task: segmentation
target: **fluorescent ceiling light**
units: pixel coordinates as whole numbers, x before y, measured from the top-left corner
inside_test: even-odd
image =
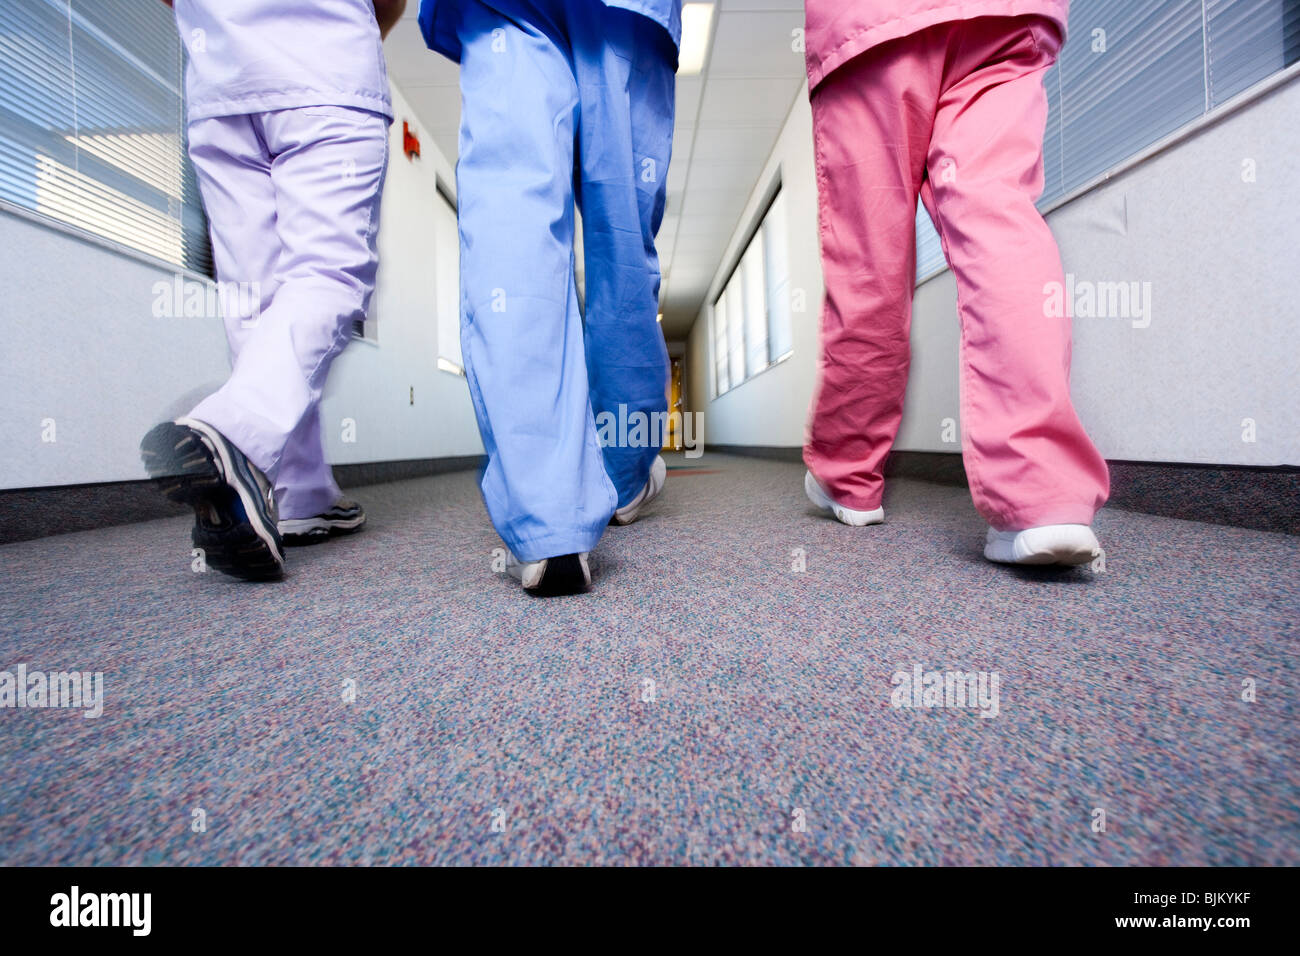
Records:
[[[679,58],[678,75],[698,75],[703,69],[709,46],[710,33],[715,3],[710,2],[691,2],[684,5],[681,12],[682,30]]]

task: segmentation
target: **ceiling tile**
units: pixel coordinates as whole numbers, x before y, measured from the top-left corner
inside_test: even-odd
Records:
[[[763,169],[767,156],[752,156],[748,162],[720,164],[701,162],[692,164],[687,185],[689,189],[702,189],[707,190],[745,188],[752,189]]]
[[[804,55],[793,48],[795,41],[794,31],[803,29],[805,13],[799,8],[777,12],[732,12],[725,10],[719,19],[718,31],[710,55],[707,70],[710,79],[732,76],[755,77],[780,77],[802,79],[805,74]]]
[[[697,123],[701,130],[724,127],[769,127],[775,130],[782,125],[796,96],[802,88],[802,78],[710,78],[706,85]]]
[[[741,165],[751,162],[756,158],[766,160],[775,142],[778,130],[764,127],[743,127],[727,129],[699,129],[696,134],[692,156],[692,163]]]
[[[415,21],[403,18],[383,43],[389,77],[402,88],[403,93],[417,85],[446,85],[459,86],[459,66],[441,54],[428,49]]]
[[[695,124],[703,83],[703,78],[699,76],[677,76],[676,81],[675,110],[675,126],[689,128]]]

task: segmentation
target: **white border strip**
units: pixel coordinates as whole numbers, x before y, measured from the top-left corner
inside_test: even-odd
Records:
[[[0,212],[10,214],[14,217],[99,247],[146,265],[165,271],[169,276],[179,274],[204,283],[212,284],[216,282],[211,276],[165,260],[79,227],[31,210],[0,197]]]

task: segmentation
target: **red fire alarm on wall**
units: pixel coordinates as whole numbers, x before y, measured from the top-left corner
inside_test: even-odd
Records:
[[[418,139],[411,131],[407,121],[403,121],[403,150],[409,160],[420,156],[420,144]]]

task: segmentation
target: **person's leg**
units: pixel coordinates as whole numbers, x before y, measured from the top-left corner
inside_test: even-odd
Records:
[[[615,491],[605,471],[589,401],[584,342],[574,282],[574,217],[573,176],[578,94],[566,43],[553,24],[542,22],[529,5],[511,2],[510,17],[477,0],[460,4],[462,114],[457,171],[461,257],[462,348],[469,386],[487,458],[480,485],[491,520],[514,555],[524,563],[592,550],[616,509]]]
[[[642,15],[604,6],[599,0],[570,0],[569,28],[580,99],[578,174],[585,260],[585,330],[590,399],[598,428],[614,441],[604,443],[604,465],[617,491],[620,509],[642,493],[665,436],[669,360],[657,317],[660,277],[655,237],[663,217],[674,120],[675,54],[670,37],[660,26]],[[645,435],[646,440],[620,443],[622,421],[629,436]]]
[[[228,306],[223,315],[227,339],[233,364],[262,312],[268,305],[276,289],[275,269],[281,253],[281,243],[276,231],[276,198],[271,176],[271,158],[250,115],[238,115],[197,120],[188,126],[189,152],[208,222],[217,281],[224,287],[240,289],[239,302],[251,301],[256,305],[252,315]]]
[[[161,492],[173,501],[193,507],[196,517],[191,539],[210,567],[243,579],[264,580],[279,577],[285,565],[271,483],[227,436],[203,421],[190,416],[156,426],[141,441],[142,461]],[[246,115],[199,120],[189,126],[189,148],[208,215],[217,277],[223,290],[223,313],[232,362],[236,361],[274,290],[274,268],[280,257],[280,243],[275,231],[275,196],[270,170],[271,160],[254,122]]]
[[[1054,61],[1061,41],[1053,25],[1038,18],[984,18],[962,23],[946,71],[927,162],[929,176],[921,193],[939,232],[958,287],[958,309],[962,326],[961,381],[963,455],[975,506],[995,530],[1004,531],[1059,524],[1089,524],[1108,495],[1108,467],[1088,437],[1072,406],[1069,381],[1071,334],[1069,319],[1048,316],[1044,303],[1047,283],[1064,281],[1057,244],[1035,203],[1043,188],[1042,142],[1048,108],[1042,76]]]
[[[197,120],[189,128],[190,152],[209,223],[217,281],[225,288],[239,290],[239,302],[255,302],[256,313],[249,315],[228,306],[223,317],[233,366],[258,319],[271,301],[279,283],[275,272],[283,249],[276,228],[276,197],[271,175],[271,158],[252,118],[246,115]],[[281,520],[314,516],[327,510],[341,495],[324,458],[317,406],[313,406],[287,440],[275,483],[277,510]]]
[[[883,493],[883,465],[899,428],[910,360],[909,335],[915,268],[915,226],[916,202],[930,137],[930,123],[942,68],[944,27],[873,49],[835,70],[812,92],[812,105],[825,294],[819,383],[812,405],[804,459],[812,475],[835,503],[859,513],[879,509]]]
[[[227,384],[197,406],[190,416],[217,428],[273,480],[278,479],[288,441],[318,403],[330,363],[348,342],[353,321],[363,315],[373,288],[377,264],[375,244],[380,198],[387,160],[387,121],[378,114],[342,107],[313,107],[270,112],[251,117],[271,158],[270,173],[275,193],[275,228],[282,250],[274,271],[277,286],[271,300],[243,342]]]
[[[314,403],[286,442],[275,484],[278,512],[282,521],[314,517],[323,514],[343,496],[334,479],[331,467],[326,461],[320,420],[319,403]]]

